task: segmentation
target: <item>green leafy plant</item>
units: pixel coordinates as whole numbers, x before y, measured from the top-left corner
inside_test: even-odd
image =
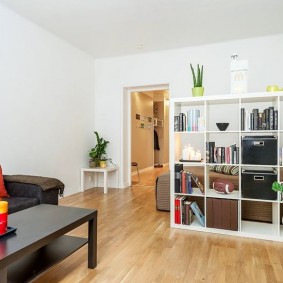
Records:
[[[190,66],[192,73],[193,77],[193,81],[194,87],[202,87],[203,79],[203,64],[200,69],[199,64],[197,66],[197,74],[196,74],[194,69],[191,63]]]
[[[272,190],[277,192],[278,191],[282,193],[283,191],[283,184],[280,183],[276,181],[272,184]]]
[[[110,141],[105,140],[104,138],[100,137],[97,131],[94,131],[94,132],[96,136],[96,144],[94,148],[91,148],[90,152],[89,150],[89,156],[92,161],[96,161],[98,159],[102,159],[103,157],[105,161],[107,159],[102,156],[106,155],[106,149],[109,142]]]

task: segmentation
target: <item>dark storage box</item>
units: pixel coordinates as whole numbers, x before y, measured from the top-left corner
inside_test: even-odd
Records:
[[[277,192],[276,192],[272,190],[272,186],[273,182],[277,181],[277,172],[274,170],[267,171],[259,170],[242,170],[241,183],[242,193],[242,197],[244,198],[261,199],[272,200],[276,200],[277,198]]]
[[[207,198],[206,207],[206,220],[207,218],[206,226],[208,227],[222,229],[237,231],[238,229],[238,200],[223,199],[217,198]]]
[[[277,165],[277,136],[246,136],[242,138],[242,164],[248,164],[269,165]]]

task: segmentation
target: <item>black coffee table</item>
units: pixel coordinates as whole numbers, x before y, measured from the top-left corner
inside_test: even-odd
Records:
[[[9,215],[8,218],[8,226],[17,228],[16,233],[0,239],[0,282],[4,283],[8,282],[15,283],[28,281],[35,277],[55,264],[62,260],[87,243],[88,243],[88,268],[95,268],[97,264],[97,210],[43,204]],[[63,235],[86,222],[88,222],[88,239]]]

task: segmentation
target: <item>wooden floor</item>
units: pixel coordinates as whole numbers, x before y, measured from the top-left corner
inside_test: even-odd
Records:
[[[104,195],[102,188],[88,190],[65,198],[60,201],[60,205],[72,206],[98,209],[98,267],[93,270],[87,268],[87,250],[86,246],[82,248],[66,259],[46,272],[33,281],[37,283],[58,282],[70,283],[107,282],[157,282],[181,282],[198,283],[202,282],[217,283],[227,282],[248,283],[264,283],[283,282],[283,243],[250,239],[198,232],[185,231],[170,228],[169,221],[169,213],[157,211],[155,207],[155,194],[154,190],[155,176],[162,173],[163,169],[157,168],[155,172],[141,173],[141,181],[130,188],[118,190],[110,188],[108,194]],[[83,225],[69,234],[87,237],[87,226]]]

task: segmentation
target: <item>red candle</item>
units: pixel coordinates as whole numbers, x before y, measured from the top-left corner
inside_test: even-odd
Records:
[[[6,201],[0,201],[0,234],[2,234],[6,233],[7,229],[7,223],[8,207],[8,202]]]

